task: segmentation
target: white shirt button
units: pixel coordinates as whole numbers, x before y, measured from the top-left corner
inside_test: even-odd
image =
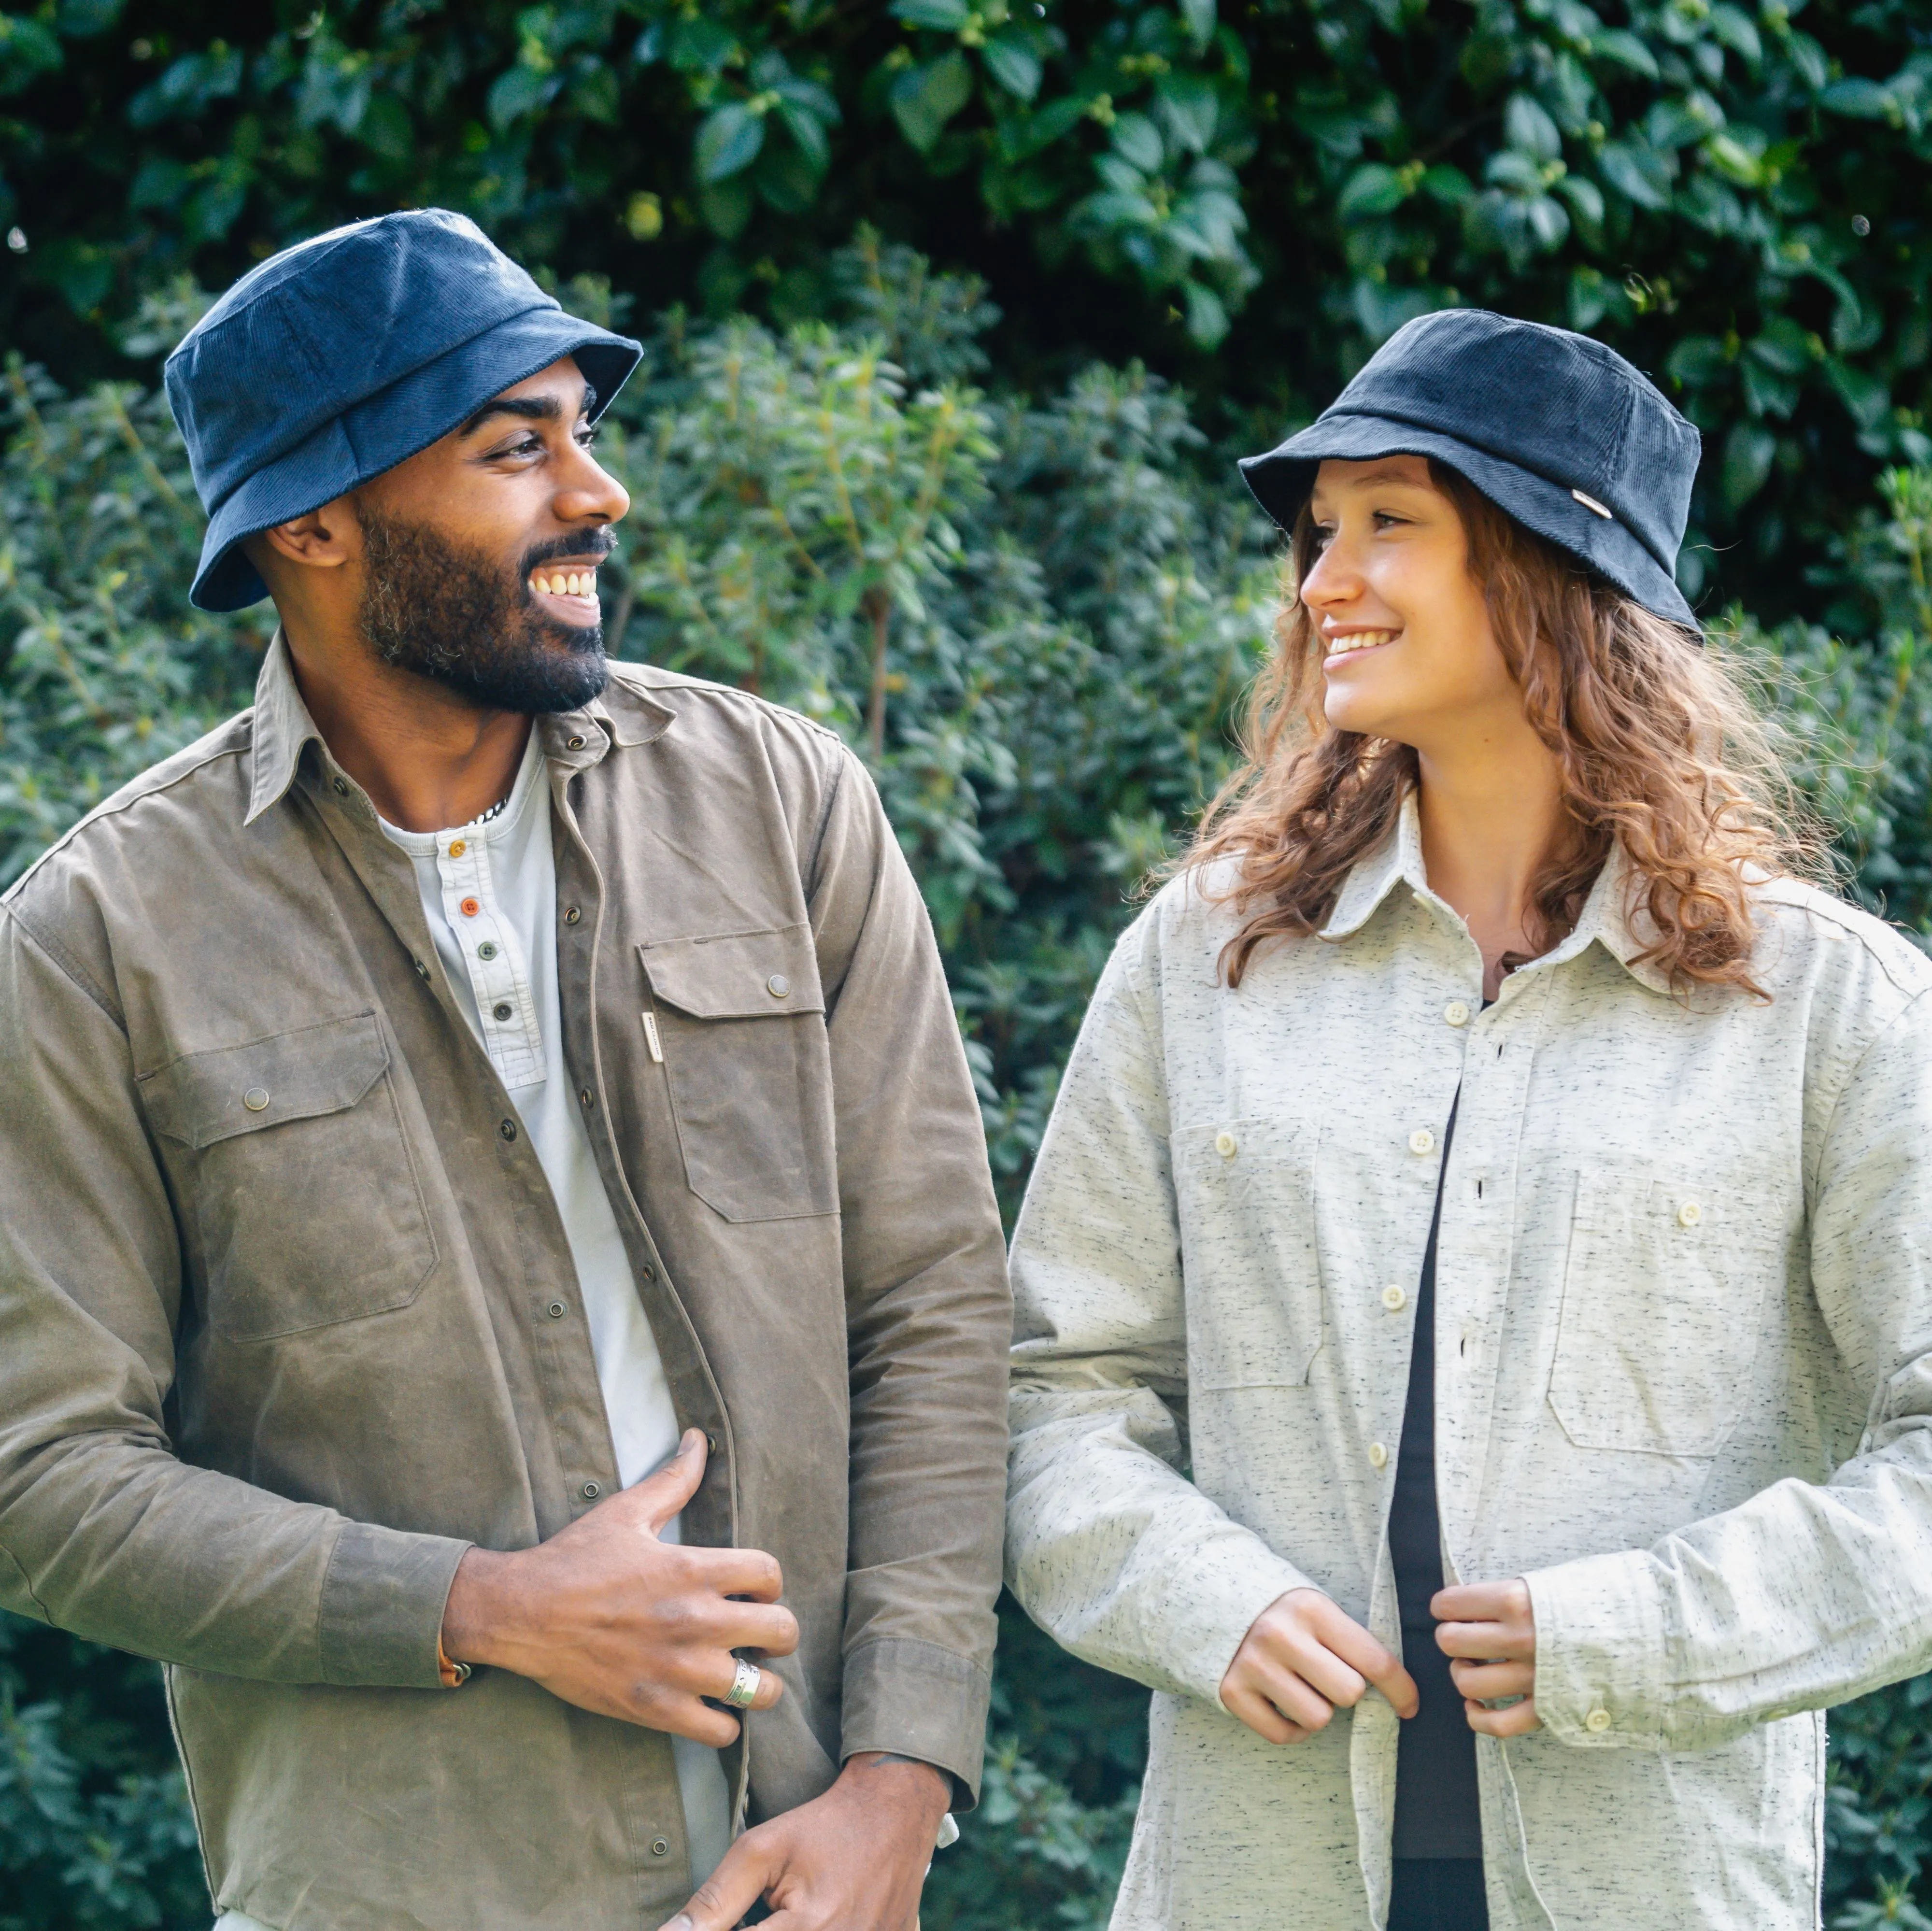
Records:
[[[1238,1151],[1238,1143],[1232,1132],[1223,1130],[1216,1135],[1214,1143],[1216,1150],[1223,1159],[1232,1159]]]
[[[1372,1467],[1378,1470],[1383,1468],[1388,1460],[1388,1450],[1383,1443],[1377,1441],[1370,1444],[1367,1450],[1368,1458]]]
[[[1408,1297],[1405,1291],[1400,1285],[1391,1284],[1382,1291],[1382,1301],[1385,1308],[1391,1312],[1400,1312],[1406,1306]]]
[[[1599,1705],[1590,1711],[1584,1720],[1586,1729],[1594,1734],[1601,1734],[1611,1726],[1612,1719],[1609,1712]]]
[[[1425,1127],[1415,1129],[1408,1137],[1408,1144],[1411,1151],[1418,1155],[1426,1155],[1433,1150],[1436,1143],[1432,1131]]]
[[[1700,1222],[1702,1216],[1701,1205],[1696,1201],[1688,1201],[1682,1204],[1678,1209],[1677,1217],[1680,1224],[1686,1228],[1695,1227]]]
[[[1444,1010],[1443,1018],[1450,1026],[1460,1028],[1467,1024],[1470,1017],[1470,1009],[1465,1002],[1457,1000],[1449,1003]]]

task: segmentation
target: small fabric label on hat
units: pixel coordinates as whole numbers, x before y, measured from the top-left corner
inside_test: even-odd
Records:
[[[1570,493],[1574,499],[1597,515],[1606,520],[1615,520],[1612,511],[1596,499],[1580,490],[1573,488]]]

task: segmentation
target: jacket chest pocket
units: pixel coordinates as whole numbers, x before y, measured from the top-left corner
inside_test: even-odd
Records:
[[[1714,1454],[1742,1415],[1747,1379],[1758,1348],[1767,1291],[1781,1263],[1782,1223],[1778,1204],[1741,1189],[1615,1168],[1579,1175],[1549,1400],[1568,1437],[1579,1447],[1699,1457]]]
[[[262,1340],[399,1308],[413,1300],[436,1259],[436,1246],[389,1078],[388,1050],[375,1015],[366,1013],[222,1049],[186,1055],[140,1081],[149,1120],[170,1148],[190,1244],[200,1258],[210,1327],[231,1342]]]
[[[1177,1134],[1172,1145],[1185,1287],[1190,1390],[1198,1392],[1304,1384],[1323,1337],[1323,1304],[1313,1207],[1312,1138],[1289,1122],[1246,1118]]]
[[[647,943],[638,948],[654,1006],[644,1020],[652,1057],[662,1062],[689,1189],[729,1222],[748,1222],[826,1214],[837,1211],[830,1063],[822,992],[810,928],[803,923],[774,929]]]

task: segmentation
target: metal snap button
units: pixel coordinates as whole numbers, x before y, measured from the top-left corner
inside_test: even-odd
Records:
[[[574,905],[566,908],[564,916],[566,925],[574,925],[580,922],[582,916],[580,908]]]
[[[660,1837],[652,1840],[650,1846],[650,1853],[655,1858],[663,1858],[668,1854],[669,1846],[667,1840]]]
[[[506,1143],[514,1141],[518,1136],[518,1129],[514,1121],[506,1118],[500,1123],[499,1129],[500,1135]]]
[[[550,1318],[560,1319],[564,1317],[567,1312],[566,1305],[560,1300],[553,1300],[548,1305],[546,1311]]]
[[[338,777],[333,781],[333,788],[338,795],[345,796],[348,795],[350,790],[350,785],[344,778]]]
[[[791,989],[789,979],[783,974],[772,974],[766,981],[767,990],[772,997],[781,999],[788,997]]]
[[[258,1112],[266,1109],[269,1103],[269,1095],[266,1090],[258,1086],[248,1089],[243,1096],[244,1105],[249,1111]]]
[[[574,750],[584,748],[586,741],[583,735],[572,735],[566,739],[566,748]]]
[[[427,982],[430,976],[427,964],[419,958],[412,961],[415,969],[419,976]]]
[[[594,1480],[584,1483],[580,1492],[583,1498],[587,1501],[594,1501],[602,1494],[601,1485]]]

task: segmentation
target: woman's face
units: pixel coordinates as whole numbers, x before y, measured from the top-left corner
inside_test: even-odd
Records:
[[[1321,542],[1318,558],[1300,587],[1324,656],[1326,717],[1336,728],[1410,744],[1424,752],[1476,731],[1502,707],[1514,722],[1521,719],[1522,697],[1497,643],[1481,589],[1468,574],[1467,537],[1456,507],[1431,481],[1426,458],[1402,454],[1365,461],[1325,460],[1321,464],[1310,508]]]

